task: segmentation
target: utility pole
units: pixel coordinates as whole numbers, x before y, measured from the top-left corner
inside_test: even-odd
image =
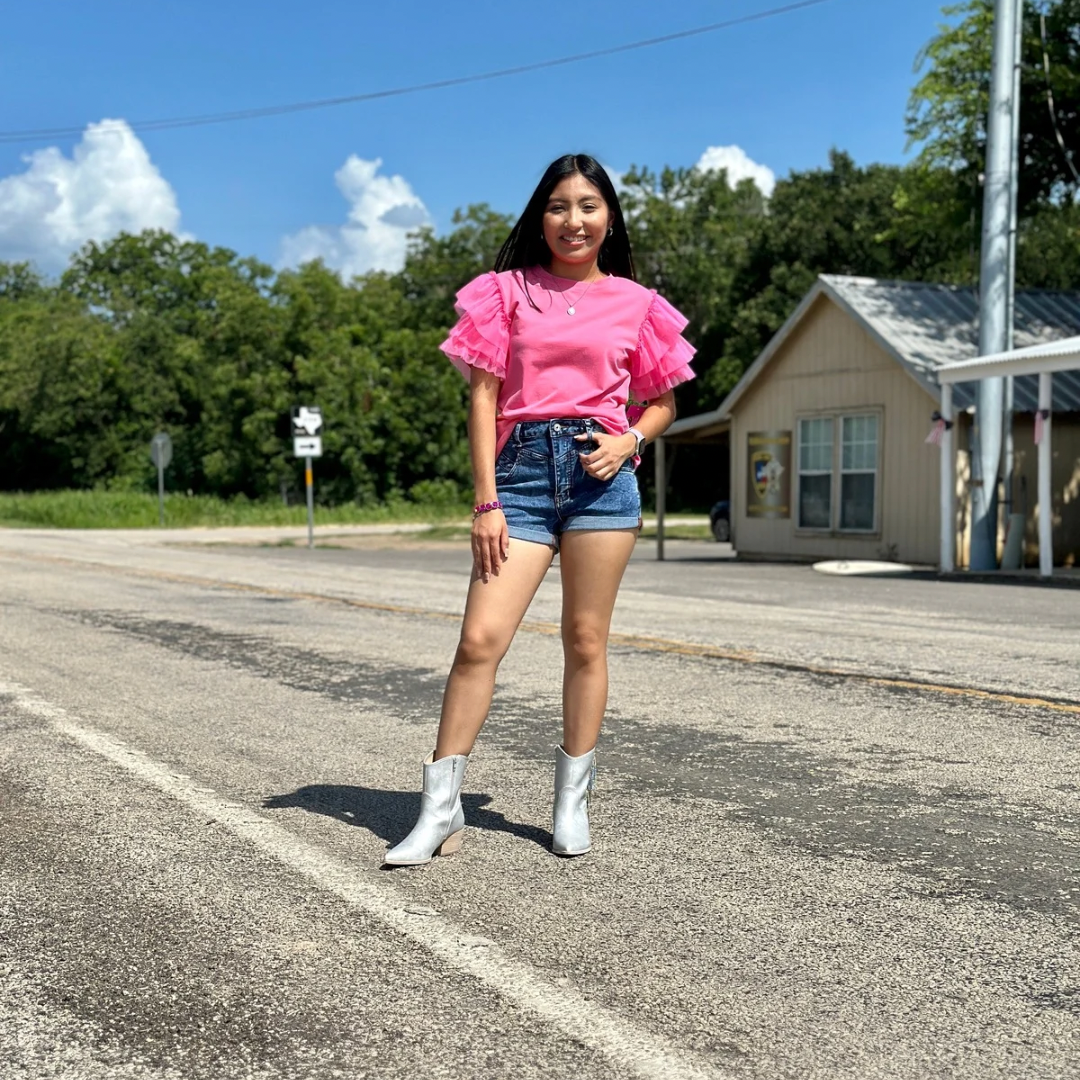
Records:
[[[1023,0],[1015,0],[1016,4],[1012,115],[1009,251],[1007,329],[1007,349],[1011,351],[1015,346],[1015,311],[1018,217],[1019,162],[1021,123],[1021,84],[1023,53]],[[1015,513],[1013,479],[1015,467],[1014,423],[1014,376],[1006,376],[1004,387],[1004,458],[1003,467],[1006,519],[1010,528],[1015,527],[1011,515]]]
[[[1014,52],[1016,45],[1016,22],[1019,0],[995,0],[994,39],[986,156],[980,278],[979,353],[985,355],[1006,351],[1008,344],[1007,314],[1008,310],[1009,244],[1013,123]],[[1003,378],[982,379],[978,385],[972,443],[972,517],[970,569],[975,570],[997,569],[997,521],[995,497],[1002,449]]]

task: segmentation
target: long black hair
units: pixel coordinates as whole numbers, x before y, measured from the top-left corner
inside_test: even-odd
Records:
[[[592,156],[583,154],[568,154],[557,159],[548,166],[520,217],[499,251],[494,267],[497,272],[534,266],[547,266],[553,256],[543,236],[543,218],[552,192],[561,180],[574,175],[580,175],[597,189],[611,212],[611,234],[602,243],[597,262],[598,268],[605,274],[636,279],[630,243],[622,210],[616,190],[605,169]]]

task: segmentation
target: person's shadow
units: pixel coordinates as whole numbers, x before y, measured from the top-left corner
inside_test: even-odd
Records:
[[[352,785],[317,784],[303,786],[290,793],[265,797],[263,809],[297,808],[331,817],[345,824],[366,828],[390,844],[396,843],[405,837],[415,823],[419,812],[420,798],[418,791],[391,791]],[[484,808],[493,800],[489,794],[462,794],[461,799],[467,826],[508,833],[550,849],[553,836],[548,830],[508,820],[502,813]]]

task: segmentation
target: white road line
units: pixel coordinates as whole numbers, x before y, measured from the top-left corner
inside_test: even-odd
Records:
[[[267,855],[422,946],[450,966],[469,975],[585,1046],[603,1054],[622,1075],[648,1080],[717,1080],[721,1075],[714,1067],[672,1047],[659,1035],[639,1029],[613,1011],[591,1001],[572,988],[554,986],[541,972],[507,954],[494,941],[473,935],[435,912],[410,905],[392,887],[380,888],[362,880],[356,870],[244,806],[228,800],[116,738],[75,721],[64,709],[48,702],[23,686],[0,681],[0,694],[11,698],[20,709],[49,722],[56,731],[118,766],[201,815],[214,820]]]

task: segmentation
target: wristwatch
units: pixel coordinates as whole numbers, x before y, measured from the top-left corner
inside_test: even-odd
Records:
[[[636,427],[630,427],[627,432],[633,435],[637,441],[635,454],[640,457],[646,447],[646,438]]]

